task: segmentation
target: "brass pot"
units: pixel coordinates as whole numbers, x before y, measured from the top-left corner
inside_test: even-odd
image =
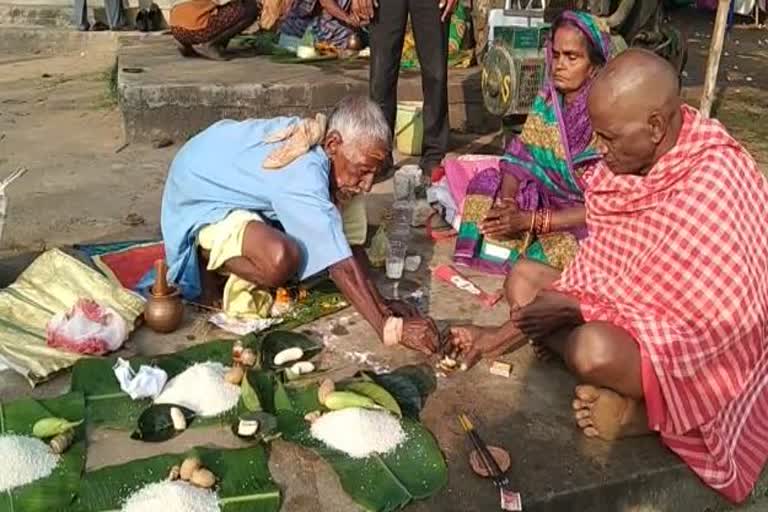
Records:
[[[347,44],[347,49],[354,51],[359,51],[363,49],[363,42],[361,37],[358,34],[354,33],[349,37]]]
[[[172,288],[169,293],[162,295],[151,293],[145,307],[144,316],[147,326],[157,333],[169,333],[174,331],[179,328],[183,319],[184,308],[178,288]]]

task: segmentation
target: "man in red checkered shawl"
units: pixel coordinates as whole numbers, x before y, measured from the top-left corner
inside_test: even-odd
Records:
[[[560,356],[582,384],[576,388],[573,406],[577,423],[586,436],[610,439],[656,431],[705,483],[736,503],[747,499],[768,457],[768,197],[768,183],[747,151],[728,134],[719,122],[703,118],[697,111],[681,103],[677,75],[666,62],[652,54],[632,49],[610,62],[593,85],[589,100],[589,111],[604,159],[592,170],[586,194],[588,237],[575,260],[560,276],[555,270],[529,261],[517,266],[508,278],[507,297],[513,310],[510,321],[499,329],[464,327],[454,329],[454,342],[463,348],[471,364],[481,356],[495,356],[523,337]]]

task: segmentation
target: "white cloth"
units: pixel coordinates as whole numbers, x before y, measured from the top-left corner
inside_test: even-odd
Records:
[[[242,319],[230,317],[225,312],[213,314],[209,319],[209,321],[220,328],[229,332],[242,336],[252,333],[257,333],[283,321],[279,318],[260,318]]]
[[[747,16],[753,13],[756,4],[756,0],[734,0],[734,12],[737,14]]]
[[[138,373],[134,372],[129,362],[119,357],[113,369],[113,370],[122,390],[126,393],[134,400],[145,398],[155,398],[161,393],[168,379],[167,373],[162,369],[145,365],[140,366]]]

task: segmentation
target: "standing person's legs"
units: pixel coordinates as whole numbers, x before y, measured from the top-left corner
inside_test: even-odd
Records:
[[[408,14],[408,0],[387,0],[386,4],[382,2],[376,13],[369,30],[371,53],[369,86],[371,99],[380,105],[388,122],[390,129],[394,134],[394,128],[397,104],[397,85]]]
[[[424,147],[420,165],[428,175],[435,166],[440,164],[447,151],[449,138],[448,88],[447,71],[449,23],[440,21],[441,13],[438,0],[408,0],[417,52],[421,70],[424,105],[423,113],[424,121]]]
[[[105,0],[105,9],[107,21],[110,29],[121,28],[126,24],[123,9],[122,0]]]
[[[74,25],[78,27],[79,30],[87,31],[91,27],[88,21],[87,12],[87,0],[74,0],[73,9],[73,16],[72,20]]]

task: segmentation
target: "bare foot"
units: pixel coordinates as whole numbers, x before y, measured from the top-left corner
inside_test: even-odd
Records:
[[[198,56],[191,45],[182,44],[176,41],[177,49],[182,56],[187,58],[194,57]]]
[[[229,59],[221,47],[215,44],[211,43],[203,43],[205,44],[194,45],[192,47],[195,53],[206,59],[217,61],[225,61],[229,60]]]
[[[644,403],[624,396],[605,388],[600,388],[588,385],[581,385],[576,387],[575,393],[576,397],[573,402],[574,416],[578,425],[587,437],[598,437],[605,440],[613,440],[625,437],[637,436],[650,433],[647,423],[647,417]]]
[[[201,282],[202,288],[201,295],[199,299],[199,303],[204,306],[219,309],[222,307],[222,298],[226,277],[219,275],[214,272],[203,270],[201,274]]]

